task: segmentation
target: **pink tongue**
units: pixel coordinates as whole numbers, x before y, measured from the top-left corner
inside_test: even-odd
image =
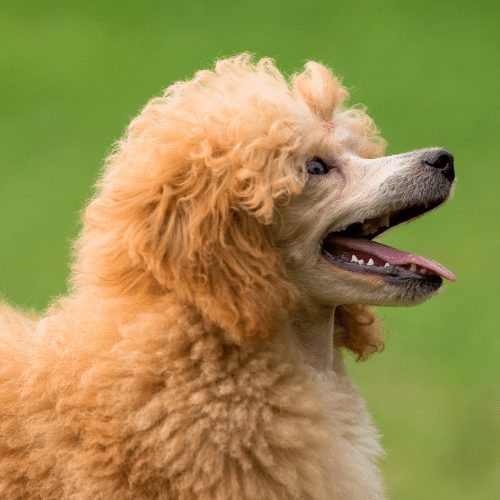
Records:
[[[427,269],[442,277],[451,281],[456,281],[455,275],[439,263],[430,259],[403,251],[395,249],[391,247],[365,239],[360,238],[334,237],[329,240],[351,251],[359,251],[371,254],[383,261],[393,265],[399,265],[414,264]]]

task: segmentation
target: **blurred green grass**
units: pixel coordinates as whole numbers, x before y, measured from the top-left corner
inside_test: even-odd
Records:
[[[429,216],[390,234],[386,241],[444,262],[458,275],[458,282],[428,303],[413,309],[382,309],[388,335],[386,351],[366,364],[349,364],[383,434],[388,455],[383,465],[392,499],[496,499],[500,485],[498,359],[500,352],[498,316],[498,200],[499,66],[500,40],[498,26],[500,5],[494,1],[382,2],[295,1],[211,2],[127,1],[45,2],[3,0],[0,13],[0,293],[13,304],[41,309],[55,296],[64,292],[71,238],[77,234],[79,212],[92,191],[92,185],[110,145],[148,98],[175,80],[189,77],[195,70],[210,65],[215,58],[246,50],[275,58],[282,69],[289,73],[300,68],[306,59],[320,60],[334,68],[351,90],[353,103],[364,102],[389,141],[389,154],[436,144],[448,148],[455,154],[458,177],[456,195],[449,204]]]

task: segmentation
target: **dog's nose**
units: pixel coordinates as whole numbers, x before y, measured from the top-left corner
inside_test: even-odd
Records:
[[[425,152],[422,158],[422,163],[430,167],[434,168],[439,169],[446,179],[448,179],[450,182],[454,180],[455,176],[454,165],[454,158],[451,153],[444,149],[435,149]]]

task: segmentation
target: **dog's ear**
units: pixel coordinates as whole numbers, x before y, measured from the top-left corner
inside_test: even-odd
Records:
[[[380,336],[381,325],[371,308],[365,305],[343,305],[336,308],[335,315],[335,336],[336,346],[345,348],[356,354],[358,360],[364,360],[374,353],[383,350],[384,344]]]
[[[302,99],[312,111],[326,121],[331,120],[335,109],[340,106],[347,96],[347,91],[333,75],[329,69],[320,63],[311,61],[306,63],[304,71],[292,77],[292,86]]]
[[[77,244],[77,258],[73,281],[77,286],[90,283],[117,289],[122,293],[162,294],[172,292],[186,303],[193,304],[205,319],[217,325],[236,341],[252,336],[266,337],[275,331],[296,298],[296,290],[286,278],[283,264],[273,243],[271,229],[275,202],[301,190],[303,179],[287,156],[290,152],[283,140],[276,118],[278,111],[271,113],[268,105],[262,108],[270,115],[269,130],[255,131],[256,124],[249,120],[237,130],[243,142],[245,132],[253,142],[227,146],[221,124],[195,123],[183,114],[189,102],[178,107],[179,111],[168,109],[168,101],[162,98],[152,101],[132,123],[126,136],[108,160],[108,167],[98,186],[98,194],[86,210],[83,232]]]
[[[237,207],[238,197],[229,188],[225,191],[223,185],[209,175],[205,168],[205,175],[201,174],[191,180],[196,183],[186,193],[185,197],[179,195],[179,186],[164,186],[158,203],[151,213],[151,222],[142,234],[135,233],[135,241],[129,241],[129,251],[138,262],[143,265],[160,286],[169,289],[195,305],[204,318],[219,326],[234,340],[239,341],[248,336],[267,337],[277,328],[287,310],[293,303],[295,291],[286,279],[281,260],[273,244],[270,227],[252,213]],[[264,217],[263,208],[267,201],[261,200],[256,207]]]

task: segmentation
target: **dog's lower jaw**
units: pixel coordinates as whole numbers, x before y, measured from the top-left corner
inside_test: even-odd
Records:
[[[305,362],[319,372],[326,373],[332,370],[334,359],[334,322],[335,306],[318,305],[311,301],[305,301],[294,311],[290,318],[290,326],[292,334],[304,356]]]

